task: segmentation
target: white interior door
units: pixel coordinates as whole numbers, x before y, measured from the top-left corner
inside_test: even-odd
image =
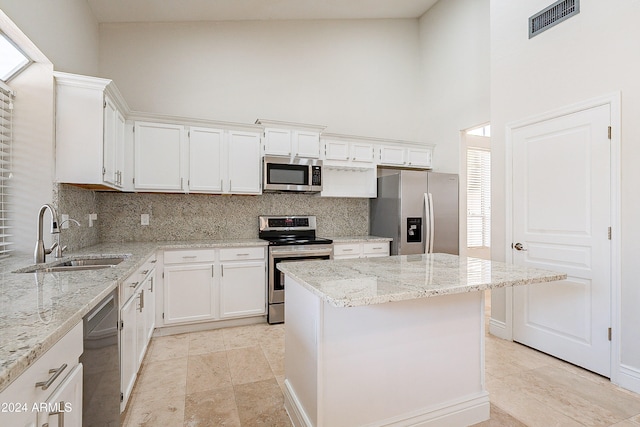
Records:
[[[513,287],[513,339],[527,345],[605,376],[609,377],[611,352],[609,336],[611,321],[611,246],[609,230],[611,223],[610,193],[611,149],[608,133],[610,122],[610,105],[603,105],[512,130],[513,156],[513,263],[566,272],[568,281]]]

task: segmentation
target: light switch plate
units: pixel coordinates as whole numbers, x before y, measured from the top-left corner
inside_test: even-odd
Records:
[[[150,225],[149,224],[150,217],[149,214],[141,214],[141,225],[146,226]]]

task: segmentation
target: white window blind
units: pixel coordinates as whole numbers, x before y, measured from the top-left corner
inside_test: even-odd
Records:
[[[3,83],[0,87],[0,256],[6,256],[10,252],[11,238],[11,229],[8,217],[10,210],[9,193],[12,174],[11,168],[12,152],[12,126],[13,94]]]
[[[490,247],[490,239],[491,231],[490,227],[491,219],[491,155],[488,149],[469,147],[467,153],[467,246],[476,248],[481,247]]]

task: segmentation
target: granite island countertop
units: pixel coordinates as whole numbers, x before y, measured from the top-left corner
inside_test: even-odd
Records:
[[[467,292],[486,290],[503,287],[561,280],[566,279],[566,274],[545,270],[473,258],[438,253],[370,258],[318,261],[304,261],[292,263],[280,263],[277,268],[334,307],[354,307]]]
[[[66,253],[63,259],[72,259],[78,256],[94,255],[101,257],[112,255],[126,255],[126,260],[113,267],[96,270],[44,273],[15,273],[14,271],[33,264],[33,257],[29,255],[13,255],[0,261],[0,392],[4,389],[36,360],[47,351],[105,297],[134,272],[157,250],[251,246],[267,246],[268,242],[258,239],[239,239],[235,240],[213,240],[123,243],[107,243],[89,247],[72,253]],[[52,264],[58,261],[50,255],[45,265]]]

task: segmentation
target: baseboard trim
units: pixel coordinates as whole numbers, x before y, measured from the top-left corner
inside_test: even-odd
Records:
[[[618,373],[617,377],[617,381],[616,385],[636,393],[640,393],[640,369],[636,368],[626,365],[620,364]]]
[[[453,425],[471,425],[485,421],[490,418],[490,405],[488,392],[484,391],[477,394],[452,402],[447,403],[391,418],[365,426],[368,427],[449,427]],[[306,414],[289,382],[285,379],[284,396],[285,408],[294,427],[319,427],[314,425]]]

